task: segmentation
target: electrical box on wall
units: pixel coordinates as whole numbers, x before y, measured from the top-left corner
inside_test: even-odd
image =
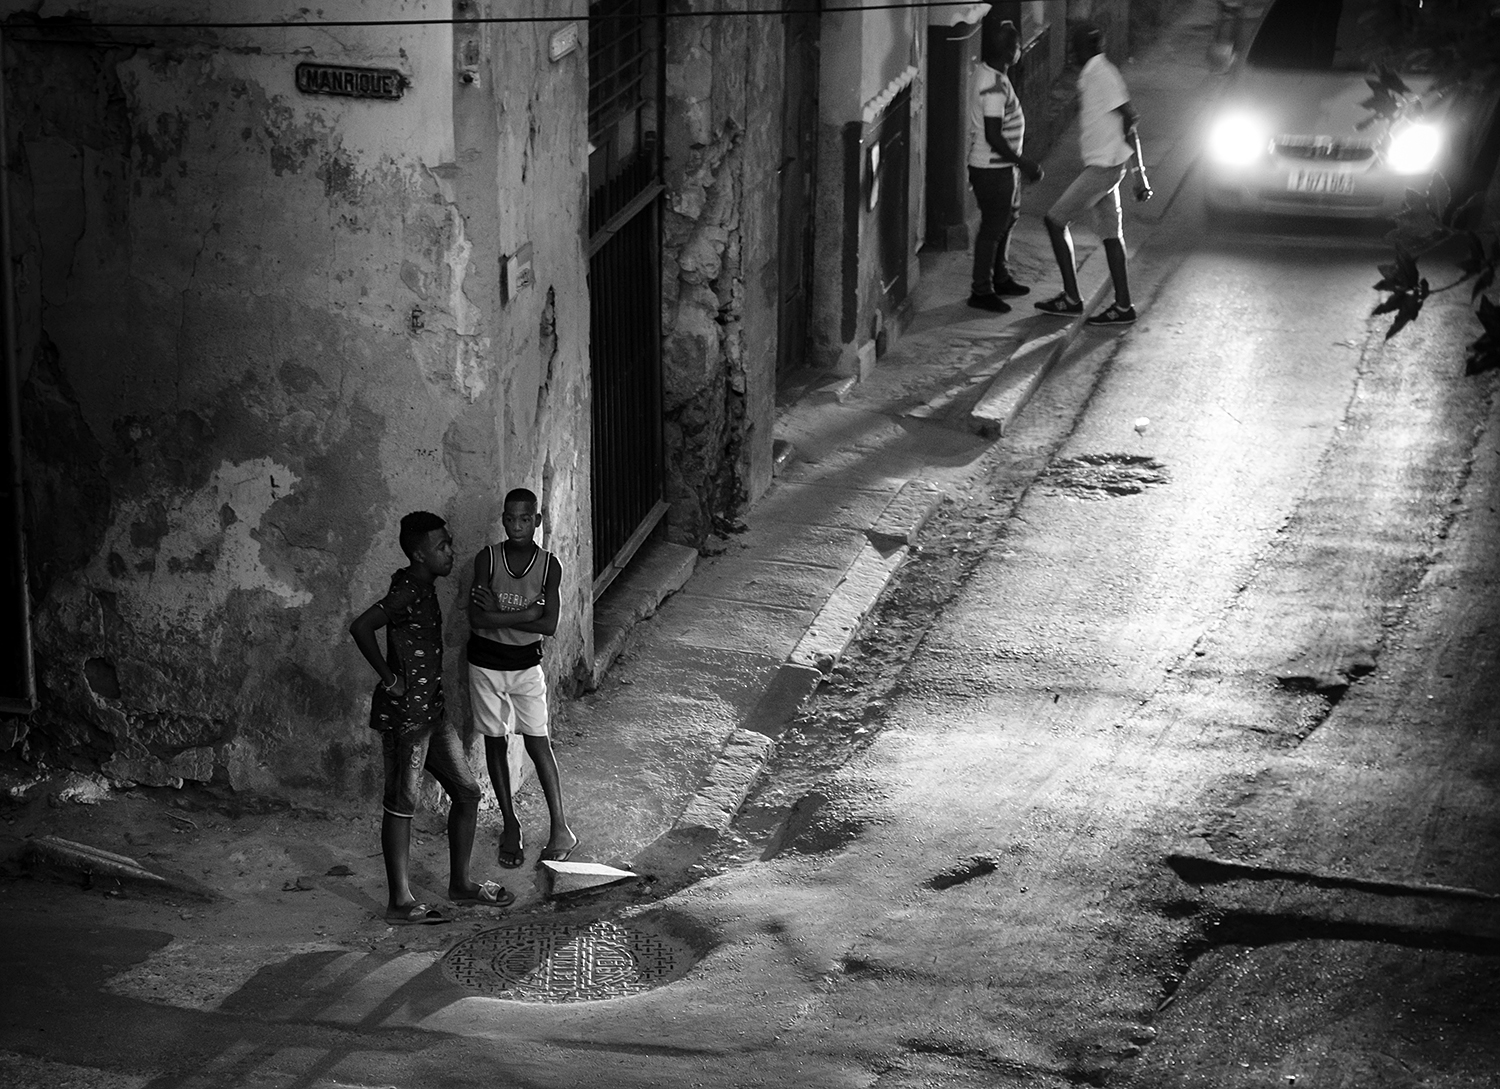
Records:
[[[553,62],[557,62],[577,49],[579,40],[578,23],[570,23],[552,34],[549,40],[549,57]]]
[[[503,301],[510,302],[516,299],[523,289],[531,288],[533,281],[532,245],[528,242],[519,247],[513,254],[503,259],[501,271],[501,284]]]

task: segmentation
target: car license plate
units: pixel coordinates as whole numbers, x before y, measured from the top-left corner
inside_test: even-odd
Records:
[[[1354,192],[1354,175],[1349,173],[1307,170],[1293,170],[1288,176],[1288,189],[1292,191],[1319,194],[1348,195]]]

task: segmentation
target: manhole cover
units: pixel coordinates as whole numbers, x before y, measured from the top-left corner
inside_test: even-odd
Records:
[[[1048,467],[1043,475],[1045,482],[1055,489],[1084,498],[1105,498],[1139,493],[1151,486],[1167,483],[1168,477],[1165,465],[1151,457],[1122,454],[1097,454],[1059,460]]]
[[[442,961],[443,974],[458,985],[490,996],[530,1002],[562,1003],[617,998],[659,987],[683,975],[699,958],[689,944],[652,929],[609,921],[569,924],[536,920],[481,932],[451,948]]]

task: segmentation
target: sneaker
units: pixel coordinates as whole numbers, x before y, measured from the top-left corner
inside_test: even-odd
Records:
[[[1035,308],[1049,314],[1064,316],[1073,316],[1082,314],[1083,308],[1081,301],[1071,300],[1065,293],[1061,293],[1050,299],[1035,303]]]
[[[1030,288],[1011,279],[995,285],[994,293],[998,296],[1005,297],[1020,297],[1029,294]]]
[[[994,293],[988,294],[971,294],[967,301],[968,306],[999,313],[1009,312],[1012,308]]]
[[[1112,304],[1104,310],[1088,318],[1087,324],[1093,326],[1112,326],[1133,324],[1136,320],[1136,313],[1133,307],[1121,307],[1116,304]]]

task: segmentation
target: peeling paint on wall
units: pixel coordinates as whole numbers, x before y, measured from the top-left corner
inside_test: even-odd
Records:
[[[489,29],[486,50],[496,63],[479,96],[456,97],[450,33],[439,27],[405,35],[395,51],[387,30],[238,32],[240,37],[127,48],[6,39],[12,211],[18,269],[29,546],[41,704],[26,741],[77,767],[98,766],[121,782],[220,781],[238,789],[375,794],[381,765],[365,724],[371,674],[345,631],[350,618],[382,594],[401,557],[395,527],[403,513],[424,507],[449,518],[462,555],[477,550],[494,530],[503,487],[563,464],[548,499],[573,597],[548,656],[561,677],[589,650],[590,598],[578,575],[587,545],[588,482],[576,455],[588,414],[586,267],[579,242],[584,153],[567,118],[583,123],[587,85],[578,65],[535,66],[546,45],[534,27]],[[414,79],[399,103],[302,96],[291,83],[294,64],[309,58],[397,67]],[[541,358],[544,300],[536,295],[504,312],[497,288],[497,252],[533,240],[554,334]],[[452,706],[462,713],[463,576],[444,581]],[[559,124],[531,133],[499,118],[498,102],[535,99],[551,102]],[[516,140],[534,143],[524,193],[502,148]],[[409,15],[451,14],[448,0],[392,0]],[[134,18],[166,10],[157,0],[120,1]],[[275,14],[256,0],[255,19]]]
[[[274,503],[293,493],[299,478],[290,469],[266,457],[236,464],[221,463],[202,488],[185,495],[138,496],[117,505],[100,554],[86,571],[92,585],[115,591],[122,606],[138,616],[154,616],[162,625],[202,627],[210,615],[223,607],[232,590],[262,590],[286,608],[310,604],[311,594],[272,575],[261,561],[261,520]]]

